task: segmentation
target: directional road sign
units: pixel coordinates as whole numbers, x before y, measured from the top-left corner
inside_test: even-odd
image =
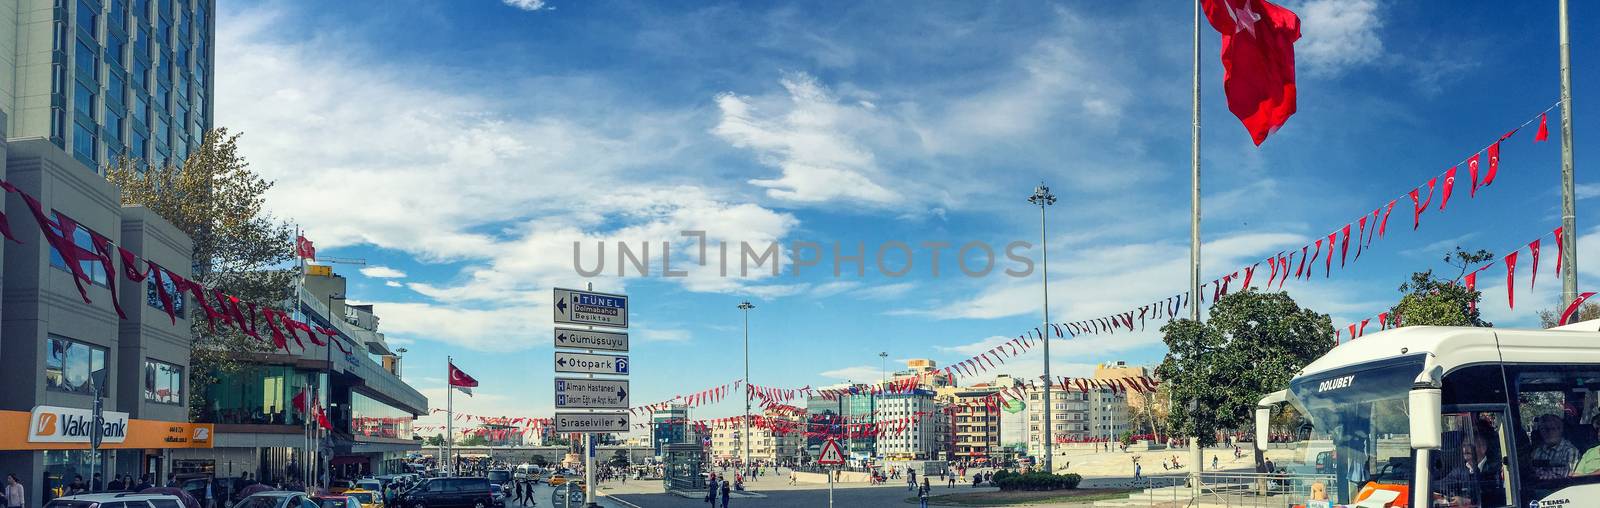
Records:
[[[557,412],[555,416],[555,432],[560,433],[622,433],[629,431],[629,421],[628,414],[624,412],[612,413],[563,413]]]
[[[629,351],[629,335],[624,332],[618,332],[574,329],[557,327],[554,332],[554,347],[602,350],[625,352]]]
[[[598,374],[625,375],[629,374],[629,360],[627,356],[610,354],[591,354],[560,351],[555,351],[555,372],[560,373]]]
[[[563,378],[555,378],[555,405],[557,409],[627,409],[629,405],[628,390],[630,383],[626,380]]]
[[[836,440],[829,439],[824,445],[817,460],[817,464],[822,465],[843,465],[847,462],[841,447]]]
[[[554,321],[559,324],[588,325],[622,328],[628,328],[628,297],[624,295],[558,288],[553,289],[554,310]]]

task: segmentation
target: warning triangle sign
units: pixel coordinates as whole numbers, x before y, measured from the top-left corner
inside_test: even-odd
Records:
[[[823,446],[819,457],[817,461],[818,465],[844,465],[846,460],[841,447],[836,440],[830,439]]]

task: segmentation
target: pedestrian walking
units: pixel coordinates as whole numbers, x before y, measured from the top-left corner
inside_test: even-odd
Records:
[[[716,506],[718,490],[718,482],[716,477],[712,476],[708,482],[708,492],[705,501],[711,504],[713,508]]]
[[[8,474],[6,480],[4,491],[5,506],[8,508],[20,508],[25,505],[24,488],[17,478],[14,474]]]
[[[948,488],[955,488],[957,481],[956,475],[950,475],[946,478],[948,479]]]
[[[1134,480],[1137,481],[1142,478],[1142,465],[1135,461],[1134,474]]]
[[[920,503],[920,508],[927,508],[930,494],[929,487],[925,484],[922,488],[918,489],[917,495]]]
[[[725,481],[721,488],[721,493],[722,497],[721,506],[723,508],[728,508],[730,498],[731,498],[729,485]]]
[[[1213,471],[1214,470],[1219,468],[1218,464],[1219,464],[1217,455],[1214,454],[1213,456],[1212,465],[1211,463]]]

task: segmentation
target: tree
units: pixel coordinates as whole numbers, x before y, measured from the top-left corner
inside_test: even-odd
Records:
[[[482,434],[471,434],[466,436],[455,445],[461,446],[486,446],[488,443],[486,436]]]
[[[529,459],[529,463],[542,468],[549,464],[549,460],[544,456],[539,454],[535,454]]]
[[[627,468],[630,464],[630,459],[626,450],[619,449],[614,451],[613,456],[609,462],[610,466],[618,468]]]
[[[425,439],[424,444],[426,446],[441,446],[445,443],[442,434],[437,434],[434,436],[430,436]]]
[[[265,210],[264,193],[274,185],[253,172],[237,148],[238,135],[221,128],[206,133],[201,144],[179,166],[167,165],[145,168],[145,162],[123,158],[105,170],[106,178],[121,189],[121,202],[126,205],[141,205],[170,222],[193,240],[191,280],[235,296],[262,308],[283,308],[285,293],[298,273],[287,265],[293,260],[292,229]],[[204,422],[210,393],[205,388],[218,384],[220,375],[239,372],[249,364],[243,360],[250,353],[271,352],[271,346],[229,327],[219,327],[213,333],[204,315],[189,309],[193,342],[189,375],[193,389],[189,390],[191,417]]]
[[[1202,446],[1215,444],[1218,431],[1253,427],[1254,408],[1265,394],[1285,388],[1294,374],[1333,346],[1334,337],[1330,316],[1301,308],[1284,292],[1270,293],[1247,290],[1221,297],[1211,308],[1209,321],[1201,323],[1186,319],[1172,321],[1161,328],[1169,351],[1156,373],[1165,386],[1170,386],[1171,410],[1166,417],[1172,432],[1197,438]]]
[[[1466,274],[1469,267],[1492,259],[1493,255],[1490,251],[1482,250],[1472,253],[1456,247],[1455,251],[1444,256],[1444,261],[1457,269],[1457,276],[1449,280],[1436,277],[1432,269],[1413,273],[1409,281],[1399,285],[1399,291],[1406,294],[1389,312],[1401,319],[1401,326],[1425,325],[1430,326],[1459,326],[1492,327],[1492,323],[1483,320],[1476,307],[1482,293],[1474,289],[1470,290],[1456,281]]]
[[[1592,302],[1586,302],[1580,306],[1578,310],[1570,321],[1576,322],[1600,319],[1600,304]],[[1543,328],[1550,328],[1560,325],[1556,322],[1560,319],[1560,312],[1565,310],[1564,308],[1559,311],[1553,309],[1541,310],[1538,314]]]

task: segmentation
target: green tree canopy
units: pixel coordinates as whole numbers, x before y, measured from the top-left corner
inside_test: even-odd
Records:
[[[122,204],[144,206],[187,234],[193,241],[191,280],[227,293],[263,308],[281,308],[296,271],[286,267],[293,258],[292,229],[266,211],[264,193],[274,185],[253,172],[237,148],[238,135],[221,128],[205,133],[202,143],[177,166],[146,167],[145,162],[123,158],[105,169],[106,179],[120,188]],[[213,333],[204,316],[191,307],[189,313],[193,342],[189,372],[191,417],[196,421],[207,421],[209,387],[217,384],[218,373],[236,372],[247,366],[240,354],[270,351],[272,347],[231,327],[218,327]]]
[[[1469,267],[1493,259],[1493,254],[1485,249],[1470,253],[1456,246],[1455,251],[1444,256],[1444,261],[1456,269],[1456,277],[1448,280],[1437,277],[1432,269],[1413,273],[1408,281],[1400,285],[1399,290],[1404,294],[1401,299],[1389,312],[1400,319],[1402,326],[1462,326],[1489,327],[1494,325],[1482,319],[1477,307],[1482,293],[1474,289],[1468,290],[1464,284],[1457,281],[1466,274]]]
[[[1247,290],[1221,297],[1211,308],[1209,321],[1201,323],[1185,319],[1172,321],[1161,328],[1169,351],[1156,373],[1171,390],[1172,410],[1167,414],[1168,426],[1180,435],[1197,436],[1203,445],[1214,444],[1217,431],[1252,427],[1254,407],[1265,394],[1285,388],[1294,374],[1333,347],[1334,336],[1330,316],[1301,308],[1284,292],[1271,293]]]
[[[488,444],[486,436],[479,434],[473,434],[466,436],[456,444],[459,446],[484,446]]]
[[[1579,309],[1571,319],[1572,322],[1576,322],[1600,319],[1600,304],[1592,302],[1586,302],[1579,307]],[[1559,320],[1561,312],[1565,311],[1565,308],[1551,309],[1541,310],[1538,314],[1543,328],[1550,328],[1558,325],[1557,321]]]

